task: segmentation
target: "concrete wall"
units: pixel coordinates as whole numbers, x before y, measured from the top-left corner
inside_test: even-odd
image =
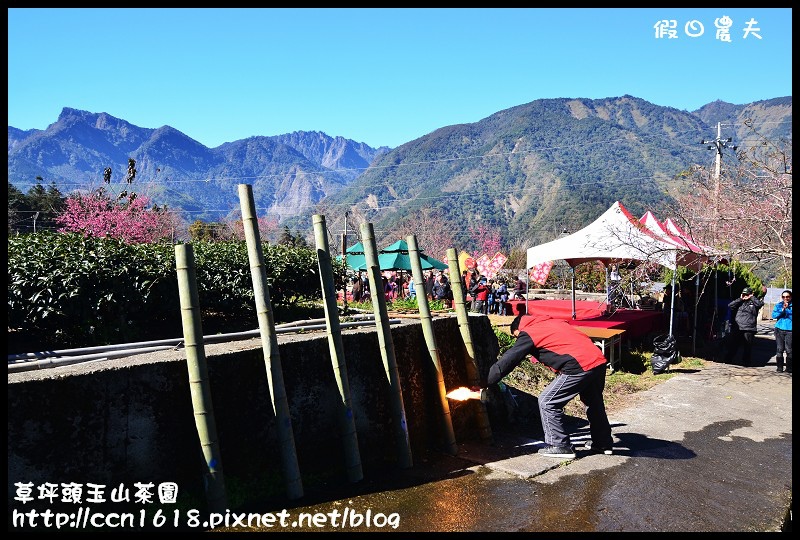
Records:
[[[8,453],[9,509],[13,502],[15,482],[50,483],[73,482],[131,486],[136,482],[178,482],[185,504],[204,507],[203,460],[193,414],[184,350],[177,350],[46,370],[8,374]],[[284,492],[281,459],[261,343],[258,339],[204,347],[225,479],[231,503],[277,496]],[[338,431],[337,404],[340,400],[325,334],[279,337],[282,365],[300,471],[306,484],[322,481],[346,482],[343,447]],[[353,410],[365,477],[393,466],[397,455],[392,422],[391,397],[374,327],[363,327],[342,332]],[[436,375],[419,322],[411,321],[391,327],[412,451],[415,461],[443,448]],[[464,347],[455,316],[433,320],[447,390],[466,384]],[[498,355],[498,343],[486,316],[469,316],[481,377]],[[450,408],[457,441],[476,438],[475,402]]]

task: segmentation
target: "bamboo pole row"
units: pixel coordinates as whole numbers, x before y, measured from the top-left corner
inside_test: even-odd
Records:
[[[285,388],[260,239],[258,231],[251,185],[240,184],[239,193],[266,371],[278,435],[287,494],[290,499],[303,497],[303,486],[298,464],[291,419]],[[206,459],[206,493],[210,512],[221,512],[227,504],[207,372],[191,245],[175,246],[189,378],[196,425]],[[313,219],[325,313],[325,322],[332,365],[340,398],[340,405],[337,416],[345,454],[347,477],[352,482],[359,482],[363,476],[353,413],[331,261],[324,216],[315,215]],[[362,223],[361,230],[380,351],[389,387],[398,466],[402,468],[412,467],[413,462],[401,387],[378,260],[378,251],[371,223]],[[450,455],[456,455],[458,449],[454,434],[439,355],[433,330],[427,296],[420,294],[417,298],[423,332],[436,374],[444,448]],[[463,289],[455,249],[447,252],[459,326],[465,345],[466,372],[470,385],[477,386],[479,382]],[[415,288],[424,291],[424,279],[415,235],[407,237]],[[484,404],[478,400],[476,413],[482,439],[491,440],[491,432]],[[283,328],[296,328],[295,324],[286,324]]]
[[[326,318],[275,325],[270,299],[251,185],[238,185],[259,325],[258,331],[208,336],[203,336],[200,306],[196,283],[194,256],[191,244],[175,245],[176,266],[184,338],[72,350],[76,352],[96,351],[96,354],[72,355],[70,350],[48,352],[67,356],[54,358],[42,358],[42,353],[9,356],[9,372],[51,364],[60,365],[176,348],[183,344],[186,350],[188,379],[196,428],[205,460],[204,481],[209,512],[221,513],[227,509],[227,498],[204,347],[205,342],[229,340],[233,337],[261,336],[266,372],[279,441],[287,496],[291,499],[303,497],[303,490],[277,340],[277,333],[310,328],[326,328],[332,365],[341,400],[338,415],[341,437],[345,448],[346,472],[350,482],[359,482],[363,477],[341,333],[341,327],[375,323],[385,373],[389,383],[398,467],[412,468],[413,462],[401,387],[390,327],[397,319],[389,319],[378,260],[378,252],[371,223],[362,224],[361,229],[372,294],[373,315],[353,315],[354,321],[340,323],[330,254],[324,216],[314,215],[315,237]],[[417,298],[423,332],[436,374],[444,451],[456,456],[458,449],[454,434],[437,344],[433,330],[427,296],[420,294]],[[454,249],[448,253],[456,303],[456,311],[466,348],[466,367],[470,384],[477,385],[477,372],[461,282]],[[416,291],[424,291],[424,281],[416,237],[410,234],[407,238]],[[482,438],[491,437],[483,403],[477,402]]]

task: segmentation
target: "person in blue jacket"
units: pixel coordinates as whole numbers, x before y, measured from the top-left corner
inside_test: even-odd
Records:
[[[772,318],[776,321],[774,330],[777,349],[776,359],[777,367],[777,372],[784,372],[784,351],[786,354],[786,373],[792,373],[792,292],[789,290],[784,290],[781,295],[781,301],[774,306],[772,313]]]

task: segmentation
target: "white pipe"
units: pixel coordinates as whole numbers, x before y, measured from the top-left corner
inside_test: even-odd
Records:
[[[116,358],[177,348],[182,345],[183,338],[175,339],[112,345],[78,349],[9,355],[8,372],[17,372],[33,370],[72,364],[88,361]],[[256,337],[260,335],[260,329],[242,332],[204,336],[204,343],[209,342],[229,341],[234,337]],[[326,329],[326,324],[308,325],[276,328],[276,333],[288,333],[306,330]],[[373,320],[341,322],[339,327],[353,327],[371,324]],[[389,324],[395,324],[400,323],[402,319],[390,319]],[[74,354],[87,351],[96,351],[96,354]],[[155,346],[145,347],[149,344],[165,344]]]
[[[184,340],[180,339],[172,339],[143,342],[126,343],[92,347],[69,349],[16,354],[12,354],[8,355],[8,362],[25,361],[54,357],[70,356],[79,354],[137,348],[146,346],[169,345],[175,346],[179,344]]]
[[[182,344],[184,338],[170,338],[172,339],[117,344],[80,348],[16,354],[8,355],[8,362],[33,360],[54,357],[68,356],[85,353],[132,349],[140,347],[164,345],[176,346]],[[210,343],[229,340],[240,337],[245,338],[260,336],[260,330],[253,330],[233,333],[208,335],[203,337],[204,343]],[[302,322],[279,325],[282,329],[278,332],[290,332],[300,330],[296,326]],[[312,322],[321,322],[325,319],[316,319]],[[303,324],[313,321],[302,321]]]
[[[311,324],[322,323],[326,322],[326,318],[319,318],[317,319],[312,319],[289,322],[275,325],[276,328],[287,328],[307,324]],[[370,319],[374,319],[374,314],[359,314],[347,316],[350,318],[358,320]]]
[[[90,361],[115,358],[166,350],[173,348],[169,346],[159,346],[157,347],[145,347],[126,350],[122,350],[110,353],[102,353],[85,355],[61,357],[55,357],[25,362],[10,364],[8,366],[8,373],[44,369]]]

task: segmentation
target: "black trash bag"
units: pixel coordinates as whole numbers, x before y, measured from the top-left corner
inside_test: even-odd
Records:
[[[682,359],[677,346],[677,341],[672,334],[657,336],[654,340],[654,351],[651,359],[651,363],[653,374],[657,375],[668,371],[670,365],[679,364]]]

